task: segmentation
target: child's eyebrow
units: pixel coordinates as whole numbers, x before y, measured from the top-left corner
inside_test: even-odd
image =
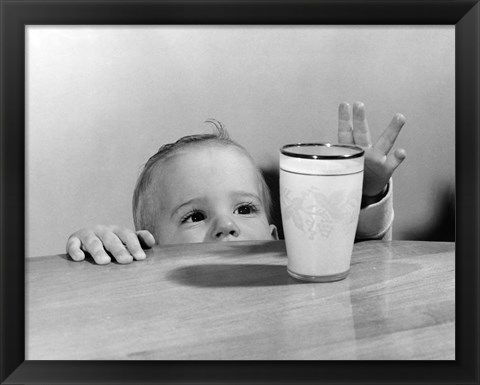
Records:
[[[242,197],[247,197],[259,199],[261,198],[256,194],[248,191],[238,190],[236,191],[232,191],[230,194],[230,196],[237,197],[237,196]]]
[[[245,198],[249,198],[254,199],[263,203],[263,202],[259,195],[257,195],[257,194],[245,191],[235,191],[231,193],[230,192],[230,196],[234,198],[241,198],[241,199]]]

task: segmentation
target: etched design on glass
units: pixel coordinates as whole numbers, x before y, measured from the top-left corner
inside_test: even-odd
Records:
[[[308,238],[312,240],[318,235],[324,238],[328,238],[336,226],[340,226],[343,232],[348,233],[348,226],[357,222],[360,203],[361,191],[357,190],[337,190],[327,195],[323,193],[316,187],[312,187],[307,190],[302,191],[299,195],[295,195],[292,191],[285,187],[282,187],[281,195],[282,215],[284,220],[291,220],[298,229],[308,234]]]

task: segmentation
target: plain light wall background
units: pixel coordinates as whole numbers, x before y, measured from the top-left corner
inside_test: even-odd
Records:
[[[338,103],[342,101],[364,101],[373,139],[377,139],[397,111],[408,118],[395,146],[406,148],[407,158],[394,175],[394,239],[415,238],[438,221],[445,192],[454,187],[455,173],[455,85],[454,26],[279,26],[29,26],[27,30],[26,107],[26,222],[27,256],[64,253],[67,237],[79,228],[100,223],[133,227],[131,197],[136,179],[144,163],[163,144],[188,134],[212,131],[204,120],[214,118],[224,123],[232,137],[247,148],[263,169],[276,169],[279,149],[285,143],[305,141],[336,141]]]

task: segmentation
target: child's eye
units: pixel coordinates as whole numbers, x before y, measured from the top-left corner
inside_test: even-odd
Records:
[[[254,205],[250,203],[249,204],[245,204],[238,207],[234,212],[240,215],[247,215],[255,213],[258,211],[258,208]]]
[[[188,223],[199,222],[205,220],[205,215],[199,211],[193,210],[193,211],[189,213],[182,219],[182,223]]]

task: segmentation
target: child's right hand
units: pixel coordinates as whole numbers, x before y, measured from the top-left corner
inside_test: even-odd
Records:
[[[117,226],[112,226],[98,225],[91,228],[84,228],[77,231],[69,237],[66,246],[66,251],[74,261],[81,261],[85,259],[85,252],[91,255],[97,264],[108,264],[111,260],[109,254],[114,257],[117,262],[123,264],[131,263],[134,260],[142,260],[146,258],[146,255],[142,248],[150,248],[155,244],[155,240],[152,234],[146,230],[142,230],[135,232],[129,229]]]

